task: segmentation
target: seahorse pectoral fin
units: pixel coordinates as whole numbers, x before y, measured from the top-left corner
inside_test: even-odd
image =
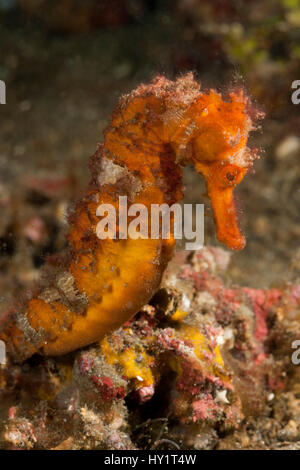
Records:
[[[213,208],[215,221],[217,229],[217,237],[219,241],[227,245],[228,248],[235,250],[240,250],[244,248],[246,241],[238,226],[237,216],[233,196],[233,188],[219,189],[208,187],[208,194]]]

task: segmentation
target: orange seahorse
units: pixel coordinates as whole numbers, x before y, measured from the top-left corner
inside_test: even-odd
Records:
[[[97,237],[96,228],[100,218],[95,214],[100,203],[111,203],[117,208],[119,196],[127,195],[129,203],[143,203],[148,209],[152,203],[171,205],[182,198],[182,166],[192,163],[198,173],[204,176],[208,194],[213,207],[218,239],[232,249],[243,249],[245,241],[238,227],[233,199],[233,189],[240,183],[255,157],[246,146],[249,132],[253,129],[253,117],[259,117],[242,91],[231,92],[227,100],[214,90],[202,91],[192,74],[187,74],[173,82],[158,76],[150,85],[142,85],[128,95],[122,97],[106,131],[104,144],[99,146],[91,160],[92,180],[84,198],[78,202],[70,215],[69,247],[67,255],[47,264],[47,284],[40,286],[35,293],[2,324],[0,339],[5,341],[9,355],[16,361],[22,361],[37,352],[46,355],[60,355],[100,340],[105,334],[119,327],[139,310],[149,300],[159,287],[162,275],[172,255],[175,243],[173,234],[169,239],[111,239],[101,240]]]

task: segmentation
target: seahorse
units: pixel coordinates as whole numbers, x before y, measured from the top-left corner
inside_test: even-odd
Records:
[[[127,196],[129,205],[140,202],[150,210],[151,204],[174,204],[183,198],[182,167],[191,162],[197,172],[204,177],[214,213],[218,239],[231,249],[240,250],[245,246],[245,240],[238,225],[232,190],[241,182],[257,155],[246,146],[249,132],[254,129],[254,121],[259,115],[242,89],[231,91],[225,100],[215,89],[203,90],[191,73],[172,81],[160,76],[147,85],[143,84],[129,94],[122,97],[112,116],[111,121],[104,134],[104,143],[98,147],[90,163],[92,178],[85,196],[75,204],[69,215],[68,252],[47,263],[47,284],[43,283],[1,324],[0,339],[6,343],[7,351],[13,361],[23,361],[35,353],[43,355],[61,355],[96,342],[131,318],[152,297],[159,287],[163,273],[172,255],[176,241],[172,229],[168,239],[130,239],[114,238],[100,239],[97,235],[97,209],[100,204],[112,204],[118,212],[118,196]]]

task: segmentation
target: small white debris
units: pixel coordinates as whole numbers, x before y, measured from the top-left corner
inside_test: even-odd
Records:
[[[225,340],[229,340],[233,338],[233,332],[232,328],[225,328],[224,331],[224,336]]]
[[[285,138],[280,142],[275,151],[276,157],[280,160],[282,160],[289,156],[298,152],[299,152],[300,148],[300,138],[294,135],[290,135]]]
[[[182,302],[182,307],[184,311],[188,311],[190,307],[191,302],[189,298],[185,295],[187,294],[183,294],[181,302]]]
[[[216,337],[216,341],[219,346],[222,346],[225,342],[224,334],[220,333],[222,334],[220,334]]]
[[[218,391],[216,394],[215,401],[217,402],[221,402],[227,404],[229,404],[230,403],[227,398],[227,390],[221,390],[223,391]]]
[[[103,157],[102,156],[101,163],[101,172],[98,177],[98,181],[100,185],[110,184],[114,184],[121,178],[127,175],[129,171],[125,168],[124,168],[119,165],[113,163],[110,159]]]

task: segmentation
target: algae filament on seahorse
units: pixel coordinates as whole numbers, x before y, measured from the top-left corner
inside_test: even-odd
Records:
[[[151,204],[173,204],[183,199],[182,166],[192,162],[196,171],[204,177],[214,213],[218,239],[232,249],[243,249],[245,241],[238,227],[233,198],[233,189],[240,183],[256,156],[247,146],[248,133],[254,128],[253,120],[263,115],[253,108],[242,90],[232,91],[226,100],[214,90],[203,91],[190,73],[174,81],[170,81],[163,77],[157,77],[150,85],[142,85],[121,99],[105,132],[105,139],[91,159],[92,180],[85,196],[74,207],[69,217],[70,228],[68,236],[69,246],[68,253],[47,264],[47,284],[41,285],[33,295],[9,316],[1,328],[0,339],[5,341],[8,353],[16,361],[22,361],[37,352],[46,355],[61,355],[100,340],[109,332],[119,327],[149,301],[160,285],[162,275],[171,257],[176,242],[172,233],[169,239],[98,239],[96,232],[98,222],[97,209],[100,204],[111,204],[117,208],[119,196],[127,196],[129,204],[140,203],[150,209]]]

